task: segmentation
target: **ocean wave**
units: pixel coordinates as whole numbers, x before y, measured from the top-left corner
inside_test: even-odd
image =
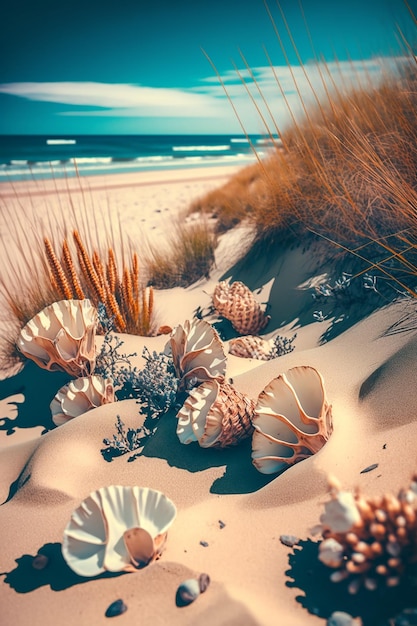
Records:
[[[225,145],[216,145],[212,146],[208,145],[186,146],[173,146],[172,149],[174,151],[193,151],[191,152],[198,151],[206,152],[219,151],[223,151],[230,150],[230,145],[223,144]]]
[[[47,145],[74,145],[76,144],[76,140],[74,139],[47,139],[46,141]]]

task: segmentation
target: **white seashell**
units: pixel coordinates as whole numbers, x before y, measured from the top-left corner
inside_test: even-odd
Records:
[[[71,569],[79,575],[87,577],[96,576],[106,571],[115,572],[123,571],[132,572],[159,557],[164,547],[168,530],[176,516],[176,508],[172,501],[160,492],[149,488],[118,486],[106,486],[90,494],[73,513],[64,531],[62,550],[63,557]]]
[[[253,431],[251,420],[255,404],[250,398],[239,392],[232,385],[225,383],[221,384],[215,380],[209,380],[192,389],[189,394],[178,414],[177,434],[181,442],[187,444],[197,441],[201,447],[223,447],[235,445],[245,438],[251,435]]]
[[[344,552],[344,548],[336,539],[332,538],[328,538],[319,543],[319,554],[318,559],[323,563],[328,566],[333,568],[337,568],[341,566],[343,562]]]
[[[105,379],[101,376],[97,375],[93,375],[88,377],[82,377],[71,381],[59,390],[50,404],[52,415],[52,419],[55,425],[59,426],[76,417],[92,409],[107,403],[115,402],[114,387],[111,379]]]
[[[188,605],[195,601],[201,593],[200,588],[199,581],[196,579],[187,579],[180,584],[177,590],[177,604],[184,606]]]
[[[332,423],[331,406],[327,401],[322,377],[317,370],[309,366],[301,366],[290,369],[286,374],[280,375],[268,384],[258,398],[253,419],[252,459],[255,466],[259,471],[266,474],[275,473],[287,465],[291,465],[315,453],[326,443],[332,432]]]
[[[320,518],[320,522],[327,527],[333,532],[338,533],[344,533],[348,532],[357,524],[361,521],[361,515],[357,507],[354,495],[350,492],[340,491],[329,501],[324,504],[325,511]]]
[[[218,314],[230,321],[234,329],[241,335],[255,335],[264,329],[271,317],[265,313],[249,288],[239,281],[236,281],[231,284],[227,281],[221,281],[216,286],[212,296],[213,305]]]
[[[44,309],[32,318],[21,330],[17,343],[17,347],[24,355],[32,360],[41,367],[50,370],[62,370],[75,377],[91,374],[94,370],[95,364],[95,336],[97,321],[97,312],[88,299],[82,300],[63,300],[52,304]]]
[[[184,389],[209,379],[223,380],[226,369],[226,356],[224,352],[223,345],[215,329],[207,322],[203,320],[186,320],[184,326],[178,325],[173,331],[165,350],[166,352],[171,351],[176,374],[180,380],[180,388]]]

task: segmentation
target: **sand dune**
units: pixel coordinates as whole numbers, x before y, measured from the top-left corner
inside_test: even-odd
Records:
[[[406,486],[416,466],[415,457],[417,391],[414,383],[417,332],[386,334],[385,330],[401,316],[402,303],[391,305],[359,320],[329,342],[320,343],[327,326],[312,320],[308,292],[298,287],[319,270],[301,250],[288,250],[272,265],[254,264],[251,270],[228,267],[225,256],[210,280],[185,288],[155,294],[162,323],[175,325],[191,318],[197,306],[208,307],[213,286],[224,273],[257,289],[259,301],[270,301],[272,320],[266,335],[298,333],[294,352],[267,362],[228,357],[226,374],[238,389],[255,399],[270,380],[295,365],[311,365],[321,372],[333,411],[334,431],[326,445],[316,454],[276,476],[263,476],[252,466],[250,441],[226,450],[202,450],[197,444],[181,445],[177,437],[175,411],[162,416],[157,432],[137,459],[129,464],[125,455],[106,462],[101,453],[104,438],[112,436],[117,414],[127,426],[138,427],[141,419],[135,399],[102,406],[40,436],[40,430],[51,425],[47,400],[32,403],[34,367],[28,364],[18,378],[0,383],[0,397],[27,392],[25,401],[0,428],[0,468],[2,548],[0,556],[2,623],[15,626],[40,625],[104,624],[107,605],[122,597],[129,608],[119,619],[121,624],[258,626],[319,624],[335,610],[358,611],[353,602],[315,574],[318,564],[315,545],[309,531],[318,521],[326,495],[329,476],[336,476],[348,490],[358,486],[367,494],[379,494]],[[65,565],[60,548],[64,529],[73,511],[91,491],[110,484],[147,486],[163,491],[177,505],[178,515],[169,533],[166,548],[160,561],[133,574],[105,575],[90,580],[77,576]],[[208,590],[189,607],[178,608],[174,596],[181,580],[207,572],[212,580]],[[125,351],[141,354],[144,344],[151,350],[162,350],[167,337],[144,338],[122,335]],[[301,539],[302,550],[288,548],[279,541],[282,534],[291,534]],[[49,566],[40,572],[32,568],[32,558],[39,552],[49,556]],[[52,382],[44,383],[46,373],[40,374],[38,389],[51,389]],[[361,474],[362,469],[377,463],[375,470]],[[29,428],[22,424],[21,414],[28,415]],[[160,188],[154,187],[155,198],[160,198]]]

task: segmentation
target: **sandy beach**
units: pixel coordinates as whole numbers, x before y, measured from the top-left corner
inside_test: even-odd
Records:
[[[252,236],[245,223],[220,237],[215,266],[209,277],[189,287],[154,292],[158,324],[173,327],[192,319],[197,308],[208,310],[215,285],[226,278],[243,281],[267,307],[272,319],[262,334],[266,339],[297,334],[292,352],[266,362],[228,355],[229,339],[223,340],[227,357],[226,376],[238,390],[254,400],[272,379],[296,366],[311,366],[321,373],[332,410],[334,431],[322,450],[277,475],[262,475],[252,464],[250,439],[235,447],[222,450],[200,448],[198,444],[182,445],[177,438],[175,410],[162,415],[157,431],[140,456],[130,463],[126,454],[106,462],[101,453],[104,438],[112,437],[118,415],[128,427],[137,428],[141,420],[136,400],[129,399],[98,407],[56,428],[50,428],[49,402],[60,385],[60,374],[43,371],[29,361],[17,375],[0,381],[0,525],[2,532],[0,597],[2,625],[9,626],[101,625],[107,623],[106,608],[121,597],[128,607],[116,623],[185,626],[303,626],[324,624],[334,611],[346,611],[366,626],[378,625],[398,613],[398,607],[381,604],[381,614],[369,607],[375,602],[360,602],[324,577],[311,529],[318,524],[327,497],[329,477],[336,477],[347,491],[357,488],[369,495],[395,493],[407,486],[416,469],[415,444],[417,434],[415,370],[417,363],[417,332],[387,333],[388,328],[404,314],[406,303],[401,300],[355,320],[327,342],[322,339],[335,320],[314,321],[311,290],[301,287],[313,281],[322,269],[306,249],[282,249],[276,258],[259,259],[248,268],[236,262]],[[81,181],[75,179],[1,185],[0,231],[3,254],[19,259],[15,233],[26,223],[28,242],[42,236],[42,229],[85,207],[98,225],[116,218],[123,233],[140,248],[146,236],[164,246],[172,218],[187,208],[191,201],[226,182],[238,167],[226,167],[94,177]],[[106,574],[91,578],[78,576],[65,563],[61,551],[64,530],[73,512],[91,492],[109,485],[142,486],[162,491],[178,508],[161,559],[134,573]],[[120,334],[126,354],[137,353],[131,363],[143,368],[142,347],[160,352],[168,341],[168,336],[142,337]],[[176,591],[181,582],[204,573],[210,575],[210,587],[189,606],[176,606]],[[48,566],[40,570],[33,568],[33,559],[38,553],[48,556]],[[282,535],[296,536],[300,543],[292,548],[281,543]],[[97,350],[104,339],[97,337]]]

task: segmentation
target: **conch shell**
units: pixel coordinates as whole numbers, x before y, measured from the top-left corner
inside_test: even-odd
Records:
[[[231,284],[227,281],[221,281],[216,286],[212,296],[213,305],[218,314],[230,321],[234,329],[241,335],[255,335],[264,329],[271,317],[265,313],[249,288],[239,281],[236,281]]]
[[[171,351],[176,374],[180,380],[180,388],[186,389],[206,380],[214,379],[223,380],[226,369],[226,356],[224,352],[223,345],[215,329],[207,322],[203,320],[186,320],[183,326],[179,324],[173,331],[165,350],[167,352]]]
[[[71,381],[62,387],[56,394],[50,405],[52,415],[52,419],[55,425],[59,426],[76,417],[92,409],[105,404],[114,402],[115,400],[113,381],[110,379],[105,379],[99,375],[93,375],[88,377],[82,377]]]
[[[254,431],[252,441],[252,458],[254,466],[262,473],[269,474],[277,472],[285,465],[291,465],[319,451],[329,438],[333,429],[331,407],[327,401],[322,377],[317,370],[309,366],[298,366],[272,380],[258,397],[253,420]]]
[[[181,443],[187,444],[197,441],[202,448],[215,447],[222,448],[235,445],[252,434],[253,430],[251,420],[255,404],[253,400],[236,390],[233,386],[227,383],[220,384],[217,380],[208,380],[191,390],[183,406],[177,414],[178,422],[176,431]]]
[[[64,300],[51,304],[36,315],[24,326],[20,332],[17,344],[18,349],[27,357],[33,360],[37,365],[48,370],[57,370],[64,371],[75,377],[89,375],[94,371],[96,354],[95,349],[95,335],[97,323],[97,311],[88,299],[82,300]]]
[[[96,576],[106,571],[113,572],[133,572],[158,558],[165,544],[168,530],[176,516],[176,508],[172,501],[160,492],[149,488],[120,486],[106,486],[90,494],[73,513],[64,531],[62,554],[69,567],[78,575],[88,577]]]

